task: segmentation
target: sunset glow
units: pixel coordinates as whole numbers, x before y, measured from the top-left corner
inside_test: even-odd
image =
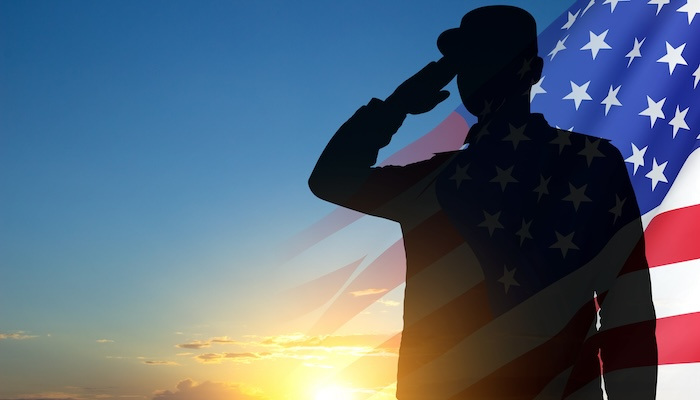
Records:
[[[0,1],[2,72],[0,76],[0,270],[5,284],[0,286],[0,399],[141,400],[395,400],[398,354],[403,326],[403,264],[389,271],[366,272],[375,259],[402,237],[399,224],[376,218],[358,218],[340,230],[288,252],[289,243],[336,208],[314,196],[307,185],[315,161],[337,127],[370,98],[384,96],[409,73],[440,54],[435,45],[436,33],[456,25],[467,10],[489,1],[411,4],[394,0],[371,6],[365,2],[243,2],[175,0],[134,2],[48,1]],[[380,155],[380,160],[432,130],[461,103],[454,83],[451,97],[429,114],[415,119]],[[531,7],[545,27],[574,0],[544,0]]]
[[[317,389],[314,400],[352,400],[352,393],[349,389],[339,386],[328,386]]]

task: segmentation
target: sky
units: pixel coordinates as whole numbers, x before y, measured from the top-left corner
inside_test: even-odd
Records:
[[[308,333],[319,310],[306,314],[291,310],[295,300],[288,291],[352,262],[357,249],[394,241],[399,229],[391,223],[368,219],[325,244],[326,248],[291,259],[281,256],[285,242],[336,208],[312,196],[306,182],[318,156],[336,129],[371,97],[385,98],[403,81],[439,55],[434,41],[442,31],[457,26],[464,13],[489,1],[365,1],[301,2],[174,1],[0,1],[0,399],[249,399],[342,399],[339,383],[327,384],[331,372],[370,352],[401,329],[401,289],[393,291],[341,329],[323,340]],[[379,156],[383,158],[431,130],[460,104],[454,83],[450,84],[453,95],[429,114],[409,118],[396,139]],[[379,350],[360,380],[371,386],[395,372],[396,347]],[[534,15],[541,31],[574,1],[501,2],[524,7]]]

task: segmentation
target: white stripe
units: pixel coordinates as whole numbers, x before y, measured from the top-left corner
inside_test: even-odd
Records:
[[[700,367],[700,363],[690,363],[686,364],[662,365],[658,367],[657,394],[657,400],[697,400],[700,395]]]
[[[700,311],[700,259],[697,259],[659,267],[651,268],[650,272],[652,283],[652,292],[657,318],[661,318]]]

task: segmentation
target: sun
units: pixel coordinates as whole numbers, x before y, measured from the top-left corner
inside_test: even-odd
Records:
[[[350,390],[339,386],[325,386],[317,390],[315,394],[314,400],[352,400],[352,395]]]

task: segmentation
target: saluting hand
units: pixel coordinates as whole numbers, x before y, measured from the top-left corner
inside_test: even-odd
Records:
[[[456,72],[443,56],[438,62],[432,61],[414,75],[398,86],[396,90],[386,99],[386,103],[407,114],[419,114],[427,112],[431,110],[450,95],[449,91],[441,90],[455,77]]]

